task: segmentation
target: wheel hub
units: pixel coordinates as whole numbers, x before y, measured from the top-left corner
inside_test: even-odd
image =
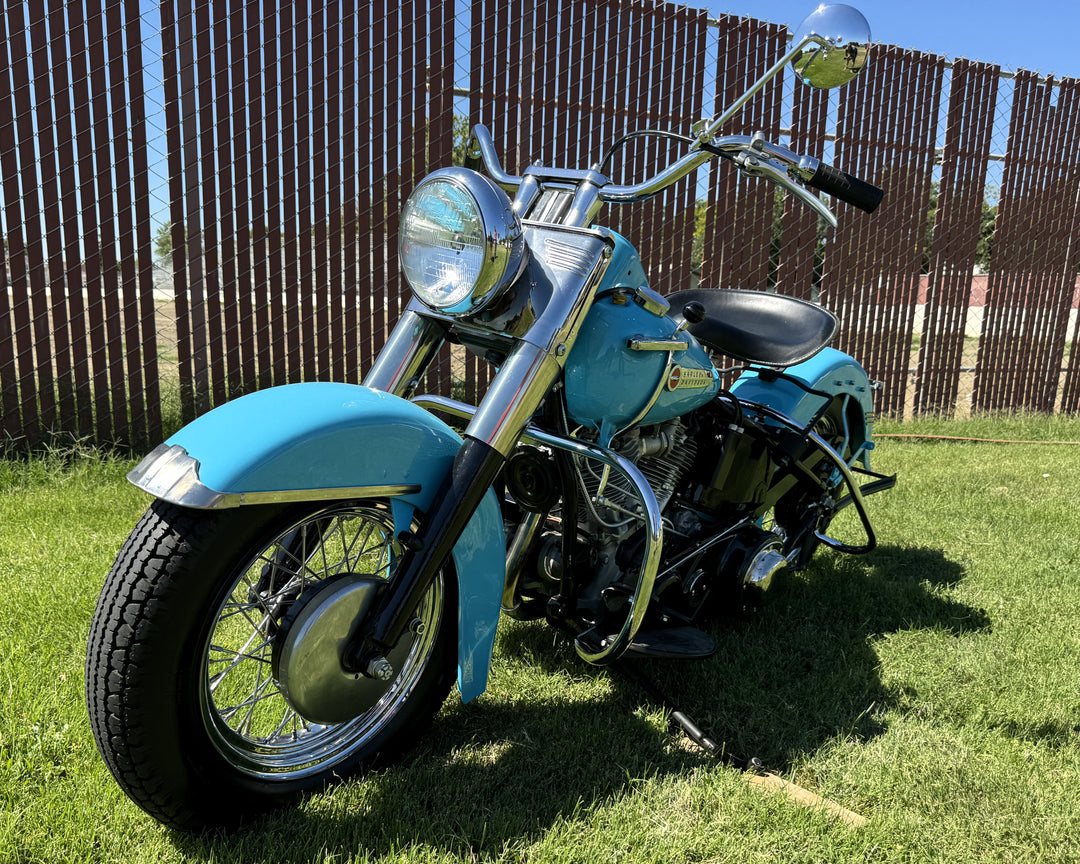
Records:
[[[394,679],[380,680],[344,670],[341,659],[355,624],[367,615],[384,581],[371,576],[350,573],[341,575],[315,590],[303,594],[285,617],[275,641],[273,672],[282,695],[297,712],[307,720],[322,724],[341,723],[358,716],[374,707],[391,687]],[[415,636],[408,630],[387,657],[394,668],[399,670]]]

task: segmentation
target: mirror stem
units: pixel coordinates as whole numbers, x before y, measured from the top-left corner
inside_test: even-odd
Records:
[[[699,149],[701,144],[712,140],[724,124],[729,120],[791,61],[800,55],[803,49],[810,44],[816,44],[822,47],[828,47],[827,42],[814,35],[809,35],[792,47],[786,54],[771,67],[741,96],[733,103],[704,131],[698,136],[698,140],[690,147],[694,150]]]

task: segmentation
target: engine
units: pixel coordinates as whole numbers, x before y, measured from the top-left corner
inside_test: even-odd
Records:
[[[790,484],[761,432],[749,423],[742,425],[738,407],[715,402],[708,407],[658,425],[634,428],[617,436],[612,447],[641,471],[657,500],[664,525],[663,555],[653,595],[657,618],[692,621],[711,599],[719,608],[746,607],[786,565],[784,527],[761,516]],[[608,616],[617,622],[634,592],[645,547],[643,507],[637,490],[625,475],[595,460],[575,455],[569,459],[576,491],[575,536],[572,579],[577,610],[598,622]],[[567,511],[556,506],[537,539],[535,556],[524,568],[519,586],[521,594],[533,600],[532,610],[541,615],[547,598],[565,589],[563,517]],[[516,500],[524,493],[510,489]],[[539,498],[551,500],[550,491]]]
[[[637,466],[651,486],[662,514],[667,508],[681,480],[694,462],[697,446],[679,417],[664,424],[646,429],[635,428],[620,436],[616,448],[619,453]],[[640,506],[637,493],[626,480],[611,472],[598,469],[590,460],[577,459],[577,473],[583,495],[596,527],[614,531],[617,536],[624,537],[626,530],[640,522]]]

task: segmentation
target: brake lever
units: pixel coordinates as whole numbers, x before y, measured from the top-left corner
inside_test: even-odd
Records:
[[[794,194],[809,206],[833,228],[837,228],[837,219],[818,197],[792,179],[787,168],[781,166],[762,155],[761,151],[751,148],[743,150],[731,158],[740,171],[749,176],[762,177],[777,185],[781,186]]]

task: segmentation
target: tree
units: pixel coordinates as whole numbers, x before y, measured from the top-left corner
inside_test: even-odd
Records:
[[[706,199],[698,198],[695,202],[694,212],[695,216],[691,254],[691,268],[693,273],[700,276],[704,255],[704,243],[706,223],[708,212],[708,205]]]
[[[154,253],[156,257],[162,260],[169,260],[172,250],[172,225],[171,221],[167,221],[158,228],[154,235]]]
[[[979,233],[975,253],[975,267],[984,272],[989,269],[998,209],[997,204],[990,205],[990,199],[997,197],[995,188],[991,186],[986,188],[981,208]],[[939,184],[934,182],[931,188],[922,242],[921,257],[921,273],[927,274],[931,267],[931,256],[935,234],[937,210],[939,201]]]
[[[998,208],[996,204],[991,206],[985,197],[982,203],[980,233],[976,253],[976,263],[979,268],[985,271],[989,269],[993,244]]]
[[[470,133],[470,127],[468,118],[461,114],[455,112],[453,116],[452,139],[453,137],[452,158],[452,164],[460,167],[463,163],[466,149]]]

